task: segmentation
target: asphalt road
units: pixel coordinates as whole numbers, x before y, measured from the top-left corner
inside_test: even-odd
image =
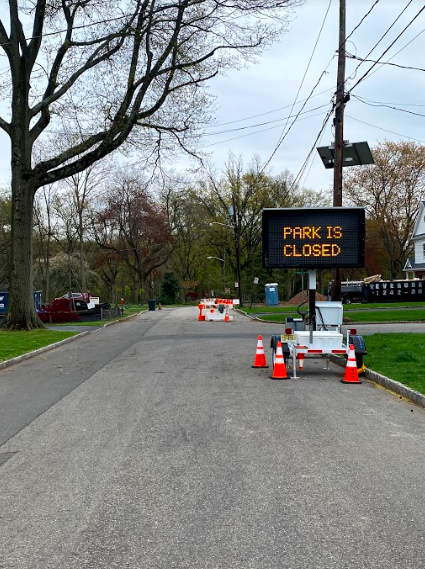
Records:
[[[145,313],[133,320],[102,329],[77,341],[0,372],[0,568],[215,569],[396,569],[425,568],[425,411],[369,383],[352,386],[340,384],[341,368],[323,369],[323,360],[307,360],[303,380],[270,381],[270,370],[251,369],[258,334],[262,332],[267,351],[270,334],[282,328],[278,325],[253,322],[238,314],[233,323],[197,322],[194,307]]]

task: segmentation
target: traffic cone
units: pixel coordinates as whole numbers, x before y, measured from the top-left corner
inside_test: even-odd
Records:
[[[257,343],[256,353],[254,363],[253,368],[267,368],[269,367],[266,362],[266,360],[264,348],[261,335],[259,335]]]
[[[269,377],[272,379],[289,379],[287,373],[283,355],[281,341],[278,341],[276,352],[274,368],[273,371],[272,376]]]
[[[356,384],[360,384],[363,382],[359,380],[356,359],[354,345],[350,344],[344,379],[341,380],[342,383]]]
[[[205,321],[205,315],[203,314],[204,304],[199,304],[198,307],[200,312],[199,313],[198,317],[198,321]]]

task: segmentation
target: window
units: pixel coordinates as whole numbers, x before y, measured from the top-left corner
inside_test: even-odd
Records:
[[[423,257],[425,260],[425,242],[423,245]]]

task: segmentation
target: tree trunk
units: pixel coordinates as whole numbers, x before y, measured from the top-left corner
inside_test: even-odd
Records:
[[[33,232],[33,202],[35,192],[29,182],[25,180],[19,165],[14,164],[12,158],[12,242],[11,257],[13,261],[11,269],[11,277],[9,291],[9,302],[7,311],[2,327],[11,330],[29,330],[44,327],[35,311],[33,293],[33,258],[32,254]]]

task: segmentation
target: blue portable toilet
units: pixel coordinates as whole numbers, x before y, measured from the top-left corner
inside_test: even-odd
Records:
[[[266,306],[278,306],[279,304],[278,287],[278,283],[271,283],[265,285],[265,292]]]

